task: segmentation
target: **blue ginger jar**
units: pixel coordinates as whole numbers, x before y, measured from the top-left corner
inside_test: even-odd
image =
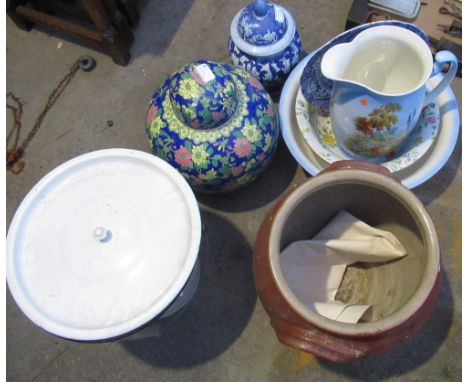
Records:
[[[301,40],[296,28],[294,19],[290,12],[281,6],[264,0],[259,0],[248,5],[236,14],[232,21],[228,49],[229,54],[234,64],[243,68],[259,79],[268,89],[275,90],[281,85],[294,66],[298,63],[302,46]]]
[[[146,119],[146,132],[153,153],[168,162],[182,174],[194,190],[205,192],[223,192],[233,190],[250,183],[266,168],[276,149],[279,132],[277,117],[272,100],[260,82],[245,70],[231,65],[201,60],[186,65],[169,77],[154,94],[147,110]]]

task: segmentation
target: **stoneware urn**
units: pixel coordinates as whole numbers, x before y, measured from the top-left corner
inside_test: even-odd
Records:
[[[277,145],[279,130],[273,103],[270,97],[260,82],[246,71],[233,65],[216,63],[202,60],[187,64],[168,78],[160,88],[155,92],[147,110],[146,119],[146,130],[152,152],[169,163],[178,170],[195,190],[205,192],[223,192],[236,189],[253,181],[264,170],[271,159]]]
[[[412,192],[404,187],[381,166],[357,161],[341,161],[333,164],[316,177],[283,195],[264,220],[258,232],[254,250],[253,269],[256,288],[263,305],[271,319],[271,323],[280,342],[295,348],[334,362],[343,362],[387,351],[400,344],[421,326],[435,305],[441,282],[440,258],[438,240],[432,220],[422,204]],[[295,296],[282,273],[279,257],[281,250],[294,241],[311,238],[341,210],[345,210],[370,225],[393,233],[408,252],[405,257],[396,261],[390,261],[377,266],[359,263],[347,267],[342,284],[347,284],[346,302],[372,305],[373,315],[365,322],[360,321],[356,324],[343,323],[329,319],[308,308]]]
[[[232,21],[228,46],[229,54],[234,64],[243,68],[255,76],[269,89],[277,89],[299,60],[301,48],[301,40],[296,28],[294,19],[290,12],[281,6],[264,0],[259,0],[248,5],[236,14]]]

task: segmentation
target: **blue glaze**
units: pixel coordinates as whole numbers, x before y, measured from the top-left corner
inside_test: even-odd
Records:
[[[242,52],[234,43],[232,39],[229,39],[228,46],[228,51],[234,64],[243,68],[259,79],[265,86],[269,87],[276,83],[282,82],[299,61],[302,44],[300,37],[297,30],[290,45],[284,50],[275,54],[276,55],[265,57],[255,57]]]
[[[254,5],[254,12],[257,17],[263,17],[267,15],[269,7],[268,6],[269,4],[264,0],[257,0],[255,4]]]
[[[273,44],[283,37],[288,27],[287,22],[279,7],[275,13],[275,5],[265,1],[258,1],[255,3],[250,4],[243,9],[240,16],[238,26],[239,33],[242,39],[251,44],[259,46],[263,46]],[[281,12],[278,20],[278,12]]]

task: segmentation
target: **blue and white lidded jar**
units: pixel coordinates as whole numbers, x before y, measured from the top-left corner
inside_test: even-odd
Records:
[[[231,23],[231,33],[228,45],[229,54],[234,64],[243,68],[259,79],[269,89],[279,86],[299,60],[302,45],[300,37],[297,31],[294,19],[290,12],[283,7],[265,0],[258,0],[248,5],[236,14]]]

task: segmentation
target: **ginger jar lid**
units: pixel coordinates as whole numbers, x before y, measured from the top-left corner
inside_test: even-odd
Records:
[[[269,56],[280,52],[287,48],[291,43],[294,37],[296,30],[295,22],[291,14],[283,7],[265,0],[256,0],[255,2],[248,5],[236,14],[231,23],[231,37],[234,43],[239,49],[248,54],[256,56]]]
[[[222,66],[213,62],[200,60],[186,65],[173,75],[168,89],[172,107],[174,113],[182,123],[196,129],[204,130],[216,128],[224,124],[231,119],[237,107],[236,90],[235,84],[229,72]]]

